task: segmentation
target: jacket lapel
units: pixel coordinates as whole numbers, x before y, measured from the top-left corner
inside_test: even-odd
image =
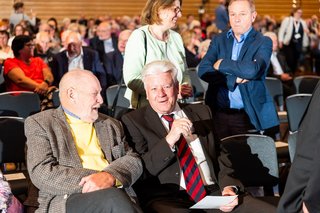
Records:
[[[257,32],[253,29],[249,32],[248,36],[244,42],[243,46],[242,47],[238,58],[239,60],[242,59],[245,54],[248,50],[249,46],[252,45],[253,41],[254,43],[254,38]]]
[[[91,54],[89,54],[88,50],[87,52],[85,48],[83,48],[83,65],[85,70],[89,70],[93,72],[95,71],[93,70],[92,69],[92,65],[94,60],[93,59]]]
[[[146,108],[146,112],[144,116],[144,117],[146,121],[147,126],[151,127],[153,127],[149,129],[151,129],[160,137],[158,138],[163,138],[168,134],[166,130],[161,121],[161,120],[156,112],[152,109],[150,105],[149,104]],[[154,131],[155,130],[157,131]]]
[[[67,123],[65,115],[63,110],[61,106],[54,112],[57,112],[53,114],[53,116],[56,120],[57,125],[55,126],[60,129],[58,130],[57,131],[57,135],[59,131],[61,136],[62,134],[65,138],[64,142],[68,150],[68,152],[70,156],[69,157],[73,159],[73,162],[75,162],[75,166],[79,168],[82,168],[82,164],[78,153],[76,148],[74,139],[71,132],[71,129],[68,123]]]
[[[107,136],[109,136],[109,132],[107,132],[107,128],[105,126],[104,122],[99,117],[98,120],[94,122],[94,127],[100,144],[101,148],[103,151],[105,156],[109,163],[110,162],[112,161],[112,156],[111,149],[112,151],[111,143],[109,143],[107,142],[111,139]],[[114,138],[113,140],[115,140]],[[106,131],[103,131],[104,130]]]

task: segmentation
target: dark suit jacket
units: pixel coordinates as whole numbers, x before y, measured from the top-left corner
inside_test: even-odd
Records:
[[[96,75],[100,82],[102,88],[106,88],[107,84],[106,73],[99,60],[98,54],[96,51],[89,48],[83,47],[83,65],[85,70],[87,70],[91,71]],[[58,86],[61,79],[63,75],[67,72],[68,72],[68,59],[66,54],[66,50],[57,54],[49,61],[49,65],[51,69],[54,76],[54,81],[53,85]]]
[[[121,83],[120,82],[122,77],[123,61],[123,57],[121,53],[118,50],[114,51],[113,51],[106,54],[106,63],[103,65],[106,65],[107,76],[108,82],[108,86],[109,86]]]
[[[170,184],[176,186],[175,190],[178,191],[180,183],[180,169],[176,154],[169,147],[165,139],[166,135],[168,134],[158,115],[149,105],[124,115],[122,119],[128,132],[127,139],[135,149],[142,157],[144,164],[144,178],[137,187],[137,191],[138,197],[149,196],[149,198],[167,189],[166,187]],[[211,171],[212,179],[216,182],[219,168],[217,157],[217,153],[219,152],[218,144],[214,142],[212,118],[210,110],[206,105],[187,105],[182,108],[188,118],[192,121],[195,131],[199,138],[204,151]],[[222,188],[228,185],[237,185],[242,186],[239,181],[231,177],[233,170],[225,166],[230,165],[230,163],[226,156],[220,156],[219,161],[224,163],[220,163],[219,184]]]
[[[199,76],[204,80],[209,83],[205,101],[209,105],[212,110],[215,110],[217,101],[216,97],[219,87],[225,87],[232,91],[234,91],[237,85],[238,85],[244,104],[244,108],[249,117],[251,122],[257,130],[264,130],[279,125],[278,117],[273,100],[266,88],[265,83],[265,77],[270,61],[272,46],[272,41],[258,32],[252,29],[249,33],[242,47],[237,61],[233,61],[231,57],[234,40],[232,36],[227,36],[227,32],[222,33],[214,37],[211,43],[207,53],[199,65]],[[218,71],[214,70],[213,65],[218,59],[223,59]],[[249,82],[243,84],[236,84],[236,78],[238,77],[249,80]]]
[[[290,169],[290,172],[286,184],[285,189],[280,201],[277,212],[280,213],[296,213],[301,211],[302,207],[302,203],[304,201],[310,213],[316,213],[320,212],[320,203],[319,199],[320,195],[320,186],[319,182],[320,178],[320,131],[316,128],[320,126],[320,113],[319,109],[320,101],[320,84],[318,84],[313,94],[312,99],[306,113],[300,126],[297,141],[297,145],[295,157]]]
[[[102,63],[105,64],[106,60],[106,55],[104,47],[104,44],[102,40],[100,40],[97,36],[89,40],[89,45],[92,49],[96,50],[99,54],[99,58]],[[114,50],[118,50],[118,45],[117,47],[118,42],[118,38],[113,34],[111,34],[112,42]]]

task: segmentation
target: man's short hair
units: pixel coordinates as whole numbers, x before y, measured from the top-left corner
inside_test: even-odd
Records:
[[[32,39],[30,36],[22,35],[18,35],[20,36],[16,36],[13,40],[11,48],[12,48],[15,58],[16,57],[20,56],[20,55],[19,51],[24,48],[25,44],[33,40]]]
[[[171,62],[167,60],[158,60],[149,63],[146,65],[144,67],[141,74],[142,74],[142,80],[145,84],[145,78],[149,75],[153,75],[163,73],[170,72],[173,80],[175,84],[177,81],[177,73],[178,71],[175,65]]]
[[[22,2],[18,2],[13,5],[14,10],[18,10],[20,8],[24,7],[24,3]]]
[[[229,8],[230,6],[233,2],[240,1],[247,1],[248,2],[250,6],[251,12],[254,12],[255,11],[255,7],[254,0],[230,0],[229,4]]]

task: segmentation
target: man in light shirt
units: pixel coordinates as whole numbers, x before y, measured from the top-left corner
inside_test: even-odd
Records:
[[[179,84],[177,80],[177,69],[170,61],[155,61],[146,65],[141,73],[149,105],[124,115],[122,120],[126,128],[128,141],[142,157],[144,164],[144,174],[135,187],[141,205],[145,212],[190,212],[190,207],[207,195],[235,195],[239,192],[243,192],[243,186],[240,181],[233,177],[233,169],[226,153],[221,155],[218,160],[219,147],[214,141],[212,115],[207,105],[180,105],[176,102],[179,91]],[[275,212],[275,207],[243,194],[227,205],[221,206],[220,210],[212,210],[208,212],[251,212]],[[200,197],[193,196],[194,190],[187,185],[195,185],[199,191],[204,188]],[[190,174],[184,170],[186,164],[190,165],[194,161],[195,167]],[[184,139],[188,148],[182,146]],[[189,182],[189,176],[195,179]],[[219,167],[220,163],[220,171],[218,174]],[[185,157],[189,159],[184,161]],[[180,149],[187,150],[184,152]]]
[[[76,69],[83,69],[92,71],[99,80],[101,86],[103,91],[104,91],[107,85],[107,80],[106,73],[101,63],[100,64],[98,53],[90,48],[82,47],[81,35],[77,32],[71,32],[67,34],[66,41],[66,50],[59,53],[50,59],[48,59],[50,68],[51,68],[54,76],[54,81],[53,85],[58,86],[61,79],[63,75],[69,71]]]
[[[271,61],[270,59],[271,64],[270,64],[267,76],[269,76],[279,78],[282,82],[284,94],[284,98],[285,98],[290,95],[295,94],[295,89],[294,87],[292,73],[286,61],[285,56],[282,52],[279,52],[278,38],[276,34],[273,32],[267,32],[263,35],[269,37],[272,41],[272,50]]]
[[[142,164],[137,154],[133,152],[124,139],[124,133],[120,123],[110,117],[98,113],[98,109],[102,103],[101,88],[98,80],[92,72],[78,69],[64,75],[60,82],[59,89],[60,107],[52,110],[47,110],[29,117],[25,122],[25,131],[27,139],[27,165],[32,183],[39,189],[39,212],[72,212],[76,213],[87,212],[116,212],[120,213],[127,212],[141,212],[133,201],[135,194],[131,186],[139,177],[142,172]]]

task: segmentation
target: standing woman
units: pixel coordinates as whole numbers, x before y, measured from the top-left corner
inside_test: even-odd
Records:
[[[125,82],[128,88],[125,95],[127,99],[129,99],[133,108],[138,108],[147,104],[145,92],[141,78],[141,71],[145,64],[157,60],[168,60],[175,64],[175,65],[179,71],[177,76],[180,84],[180,98],[186,98],[192,96],[192,89],[190,85],[189,77],[186,72],[186,68],[185,51],[181,37],[176,31],[170,30],[176,26],[178,18],[181,18],[181,8],[182,0],[148,0],[142,12],[141,20],[144,25],[132,33],[127,43],[124,58],[123,74]]]
[[[279,42],[279,46],[283,51],[285,55],[288,65],[290,69],[293,74],[296,72],[298,65],[299,60],[301,56],[303,49],[309,45],[309,40],[308,35],[309,31],[305,21],[302,18],[302,9],[298,7],[293,9],[291,16],[285,18],[281,23],[278,35]]]

